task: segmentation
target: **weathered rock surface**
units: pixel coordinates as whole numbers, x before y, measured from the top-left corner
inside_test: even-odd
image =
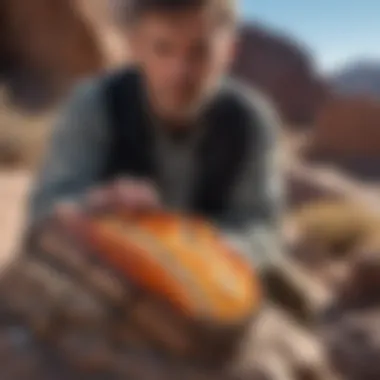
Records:
[[[318,116],[311,141],[311,145],[306,157],[313,162],[322,162],[332,164],[345,170],[355,175],[368,179],[374,179],[379,178],[380,174],[379,166],[380,162],[380,131],[378,127],[380,120],[380,102],[369,98],[357,97],[352,97],[348,98],[337,98],[327,103]]]
[[[13,100],[27,106],[37,106],[59,95],[79,78],[96,73],[104,67],[106,60],[104,56],[103,47],[95,30],[95,26],[90,14],[86,14],[83,4],[78,0],[58,0],[53,2],[46,0],[32,0],[27,2],[20,0],[6,0],[1,3],[1,18],[0,27],[1,31],[0,54],[2,64],[0,68],[0,76],[9,86]],[[97,9],[94,1],[92,9]]]
[[[317,111],[324,102],[328,92],[326,84],[316,74],[310,57],[302,48],[292,41],[260,27],[246,26],[241,29],[240,43],[237,58],[232,71],[237,77],[262,90],[270,96],[278,107],[282,117],[288,124],[308,124],[314,119]]]
[[[362,216],[366,211],[355,205],[347,207],[343,203],[337,206],[330,205],[323,211],[322,204],[314,206],[315,210],[295,220],[304,227],[298,240],[294,239],[290,250],[291,258],[275,269],[276,274],[267,275],[267,285],[272,287],[270,297],[274,305],[270,305],[263,311],[234,366],[231,376],[238,374],[240,379],[255,380],[303,380],[307,379],[336,380],[370,380],[379,378],[380,372],[378,364],[379,348],[377,340],[378,332],[379,289],[380,267],[377,263],[380,256],[380,240],[376,232],[377,224],[372,215]],[[61,357],[34,340],[20,325],[19,321],[6,319],[6,314],[0,312],[0,355],[3,363],[2,374],[12,380],[61,378],[86,379],[87,375],[77,373],[69,366],[63,363]],[[138,380],[193,378],[223,378],[221,374],[199,373],[195,374],[192,370],[163,365],[154,360],[127,354],[123,358],[123,367],[116,370],[133,375]],[[7,235],[13,234],[12,241],[16,240],[15,228],[21,221],[21,215],[15,207],[7,211],[14,195],[21,210],[26,188],[26,176],[7,173],[3,176],[1,209],[4,214],[2,244],[6,241]],[[109,361],[107,352],[93,350],[84,359],[87,370],[93,371]],[[345,238],[348,243],[340,245],[343,249],[334,250],[336,239]],[[354,244],[351,238],[355,233],[363,237]],[[93,372],[88,378],[96,378]],[[341,375],[335,374],[334,367]],[[320,244],[316,245],[315,237]]]

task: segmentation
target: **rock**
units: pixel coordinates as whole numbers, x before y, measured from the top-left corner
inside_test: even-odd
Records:
[[[326,352],[321,341],[317,336],[313,334],[313,331],[301,326],[297,323],[279,308],[273,307],[267,307],[263,312],[252,333],[251,339],[245,349],[241,354],[239,365],[239,369],[245,374],[257,369],[267,376],[268,379],[275,380],[306,380],[310,379],[317,380],[334,380],[339,378],[330,367]]]
[[[240,36],[240,45],[237,58],[231,72],[237,77],[262,90],[273,99],[286,123],[306,125],[313,121],[317,111],[327,96],[327,88],[323,81],[315,73],[309,55],[295,42],[258,26],[247,25],[242,28]]]
[[[333,164],[344,169],[352,174],[357,175],[366,179],[378,178],[380,175],[380,130],[378,127],[380,120],[380,101],[376,101],[372,99],[360,97],[352,97],[350,98],[337,98],[327,103],[318,116],[315,126],[314,134],[306,157],[309,161],[321,163]]]
[[[365,249],[365,244],[362,249],[358,249],[351,261],[349,268],[349,274],[345,282],[339,287],[337,295],[337,302],[340,308],[349,309],[362,309],[367,307],[371,307],[375,305],[380,305],[380,249],[375,250]]]
[[[36,97],[42,102],[53,94],[58,93],[71,86],[79,78],[99,71],[103,65],[103,56],[93,31],[90,25],[78,10],[75,0],[58,0],[53,2],[46,0],[33,0],[26,2],[19,0],[7,0],[2,3],[4,21],[1,25],[2,39],[0,56],[4,57],[7,64],[2,67],[3,77],[10,86],[12,96],[26,105],[36,105]]]
[[[330,182],[325,180],[323,176],[317,175],[315,170],[301,163],[300,164],[290,165],[286,168],[285,176],[287,189],[287,202],[292,207],[297,207],[303,204],[322,199],[329,199],[333,200],[342,198],[343,196],[341,188],[330,184]]]
[[[332,83],[335,92],[343,95],[366,95],[380,99],[380,61],[372,61],[360,60],[362,61],[351,62],[344,67],[335,72],[330,78],[330,82]]]
[[[92,345],[92,349],[78,353],[83,356],[83,366],[79,368],[70,366],[57,355],[53,345],[46,342],[38,342],[25,330],[15,322],[7,323],[2,319],[0,326],[0,357],[3,361],[2,380],[51,379],[101,379],[108,378],[116,379],[133,378],[137,380],[176,380],[180,378],[186,380],[200,379],[217,380],[333,380],[339,379],[331,369],[321,340],[310,331],[300,326],[279,309],[268,306],[262,313],[237,356],[236,360],[221,371],[198,368],[187,364],[162,360],[160,356],[140,352],[124,351],[117,357],[102,349],[98,349],[98,345]],[[75,339],[77,337],[66,334],[67,339]],[[105,372],[99,370],[104,367],[109,367]]]
[[[380,309],[369,309],[358,312],[346,312],[338,314],[333,320],[328,322],[322,330],[322,334],[326,343],[329,348],[329,353],[331,360],[335,367],[343,376],[345,380],[377,380],[380,375],[380,331],[379,327]]]
[[[313,322],[315,317],[330,301],[330,294],[325,286],[311,271],[300,265],[298,261],[287,257],[269,267],[262,273],[262,277],[265,293],[272,303],[276,305],[285,313],[290,316],[301,325],[310,327]]]
[[[293,239],[293,249],[290,253],[301,267],[301,272],[312,278],[317,278],[330,295],[318,308],[314,308],[315,325],[312,332],[322,338],[322,346],[326,348],[329,361],[345,380],[374,380],[380,377],[379,357],[380,353],[380,332],[378,320],[380,316],[380,263],[379,214],[357,204],[339,201],[341,202],[317,202],[306,207],[298,213],[299,221],[293,220],[299,226],[298,239]],[[309,293],[310,286],[303,286],[300,294],[308,299],[312,299]]]
[[[313,165],[302,160],[286,165],[284,174],[287,186],[288,199],[287,200],[289,205],[294,208],[310,202],[322,200],[335,201],[345,200],[360,205],[373,213],[380,213],[380,205],[377,188],[369,183],[357,178],[351,176],[333,167]]]

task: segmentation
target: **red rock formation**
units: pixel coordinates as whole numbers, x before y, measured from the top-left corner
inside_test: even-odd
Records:
[[[307,158],[313,161],[333,164],[343,168],[353,174],[367,178],[378,178],[380,174],[380,131],[379,127],[380,121],[380,102],[375,100],[358,97],[352,97],[350,98],[337,98],[329,102],[323,109],[317,118],[314,135],[311,140],[310,148],[307,154]]]
[[[61,0],[50,1],[46,0],[5,0],[2,4],[2,13],[4,20],[1,26],[2,30],[1,55],[6,58],[8,64],[2,68],[5,72],[6,78],[11,81],[12,88],[18,95],[34,98],[38,96],[42,86],[52,87],[57,90],[61,90],[69,86],[79,77],[98,71],[103,66],[103,58],[97,42],[90,26],[78,10],[75,1]]]
[[[314,152],[324,155],[351,157],[369,157],[376,158],[380,157],[380,102],[370,99],[356,97],[354,98],[338,98],[328,103],[321,112],[317,120],[315,133],[312,144]]]
[[[292,124],[307,124],[312,121],[318,108],[323,101],[327,92],[324,84],[316,75],[309,57],[303,50],[291,41],[254,26],[246,26],[242,28],[240,46],[237,58],[232,71],[236,76],[261,89],[271,97],[277,105],[285,121]]]

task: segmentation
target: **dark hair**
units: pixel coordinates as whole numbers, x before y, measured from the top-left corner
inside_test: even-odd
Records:
[[[209,8],[215,15],[218,21],[224,23],[234,23],[236,15],[236,0],[127,0],[123,17],[129,24],[139,19],[144,15],[151,12],[177,12],[201,8]]]

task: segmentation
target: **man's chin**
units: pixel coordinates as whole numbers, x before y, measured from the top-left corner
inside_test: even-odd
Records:
[[[190,121],[197,117],[200,113],[205,105],[206,101],[204,98],[203,100],[191,101],[193,102],[174,103],[171,107],[167,109],[167,115],[171,116],[172,119],[180,120],[185,121]]]
[[[195,118],[198,114],[198,107],[186,107],[176,106],[178,107],[172,108],[163,113],[163,118],[169,122],[174,123],[185,124],[189,122]]]

